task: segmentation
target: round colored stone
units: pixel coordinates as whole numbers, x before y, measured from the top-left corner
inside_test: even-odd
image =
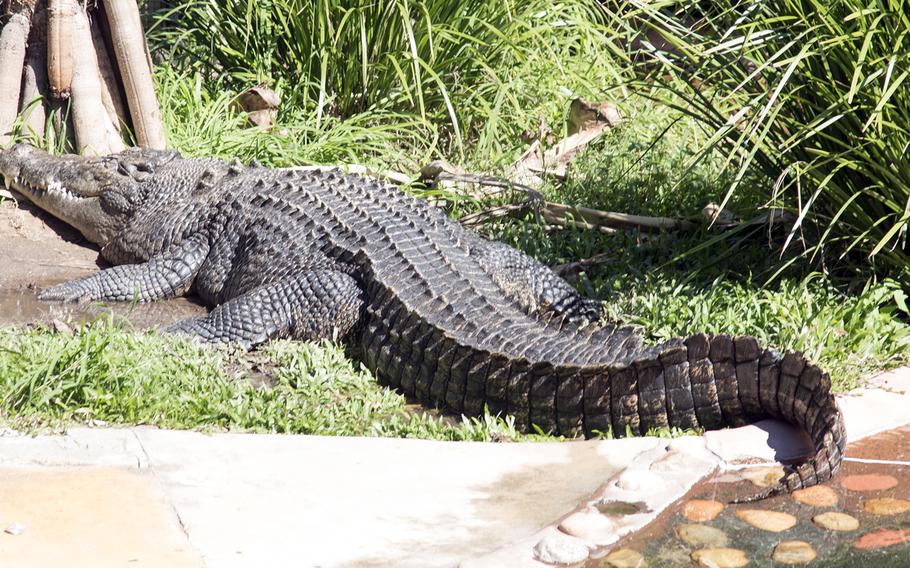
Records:
[[[621,516],[636,514],[649,511],[647,507],[643,502],[635,502],[635,503],[620,501],[608,501],[595,504],[595,508],[604,515]]]
[[[816,507],[832,507],[837,505],[838,501],[838,497],[836,492],[830,488],[825,486],[818,485],[799,490],[792,493],[792,498],[799,503]]]
[[[786,513],[780,512],[756,509],[745,509],[736,512],[737,517],[750,525],[759,529],[771,532],[781,532],[791,528],[796,524],[797,520],[794,516]]]
[[[704,522],[713,520],[724,510],[724,504],[713,500],[706,500],[694,499],[687,502],[683,509],[683,514],[686,519],[695,522]]]
[[[647,568],[647,564],[641,554],[637,551],[627,548],[614,550],[604,558],[601,565],[605,568]]]
[[[872,549],[888,547],[903,543],[910,542],[910,529],[903,529],[885,528],[873,531],[862,536],[854,542],[853,546],[860,549]]]
[[[844,532],[857,530],[859,527],[859,521],[850,515],[838,512],[826,512],[815,516],[812,519],[813,523],[820,527],[828,530]]]
[[[810,562],[817,557],[817,553],[809,543],[802,541],[792,540],[794,541],[782,541],[775,547],[772,556],[772,560],[779,563],[786,564],[802,564]]]
[[[878,515],[892,515],[904,513],[910,511],[910,501],[892,498],[879,498],[866,500],[863,505],[863,511]]]
[[[727,535],[719,529],[707,525],[697,524],[682,524],[677,527],[676,531],[679,538],[691,546],[697,548],[705,547],[718,548],[722,548],[729,544],[729,539]]]
[[[842,487],[851,491],[866,492],[886,490],[897,486],[898,482],[896,478],[890,475],[876,474],[860,474],[858,475],[851,475],[843,477],[840,481]]]
[[[749,560],[744,551],[738,549],[728,548],[714,548],[700,550],[693,552],[691,556],[702,568],[741,568],[749,565]]]
[[[772,466],[770,467],[757,467],[744,469],[740,473],[741,477],[749,481],[755,485],[763,488],[772,486],[778,483],[785,473],[783,466]]]

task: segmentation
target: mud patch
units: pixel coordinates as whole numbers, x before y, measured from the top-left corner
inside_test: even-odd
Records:
[[[54,284],[91,274],[107,266],[100,259],[98,248],[87,241],[75,230],[27,203],[6,198],[0,201],[0,326],[39,323],[65,322],[74,325],[101,317],[112,317],[120,323],[130,325],[138,329],[167,325],[185,318],[206,313],[206,308],[193,300],[184,298],[139,305],[94,303],[81,305],[41,302],[36,299],[38,291]]]

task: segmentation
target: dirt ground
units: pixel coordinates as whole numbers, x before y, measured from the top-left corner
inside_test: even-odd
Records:
[[[168,324],[183,318],[205,313],[205,308],[192,300],[182,298],[139,306],[119,305],[113,306],[49,303],[37,301],[37,292],[44,288],[68,280],[91,274],[106,266],[99,255],[98,248],[87,241],[75,230],[28,203],[11,198],[4,191],[0,191],[0,325],[42,322],[75,320],[98,317],[112,311],[117,316],[129,320],[135,327],[142,328]]]

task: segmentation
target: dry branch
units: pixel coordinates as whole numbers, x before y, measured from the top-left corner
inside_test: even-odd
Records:
[[[681,218],[659,217],[653,217],[604,211],[579,207],[573,207],[561,204],[547,202],[540,213],[546,218],[550,217],[575,220],[576,222],[589,224],[593,226],[606,227],[617,229],[636,229],[645,231],[667,229],[693,230],[703,226],[703,223]]]
[[[139,12],[135,0],[104,0],[103,4],[105,13],[108,19],[112,43],[122,78],[127,101],[137,141],[140,146],[161,149],[165,148],[165,140],[160,111],[156,97]]]

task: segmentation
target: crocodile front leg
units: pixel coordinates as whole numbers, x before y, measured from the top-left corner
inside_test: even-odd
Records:
[[[150,259],[146,263],[122,265],[103,270],[95,274],[63,283],[45,290],[38,295],[40,300],[77,301],[106,300],[148,302],[178,296],[187,291],[209,252],[209,245],[205,239],[197,236],[189,238],[171,249]]]
[[[206,342],[238,342],[248,349],[274,338],[289,337],[308,340],[342,339],[359,323],[365,303],[360,284],[348,274],[331,270],[314,270],[258,287],[215,307],[208,315],[184,320],[168,328],[170,332],[194,335]]]

